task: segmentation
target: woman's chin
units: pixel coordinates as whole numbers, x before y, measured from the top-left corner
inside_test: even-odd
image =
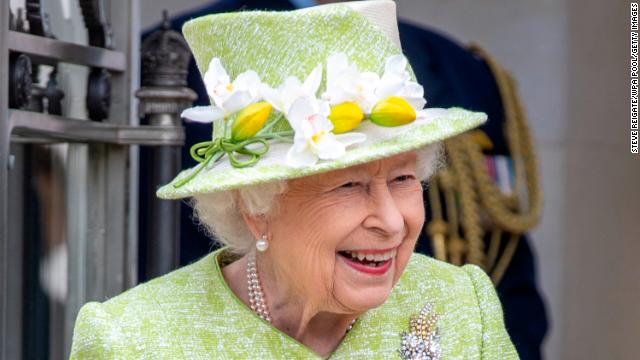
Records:
[[[386,301],[389,296],[394,284],[395,258],[391,258],[387,264],[378,264],[378,268],[373,268],[369,269],[358,264],[351,263],[341,255],[336,255],[336,266],[334,294],[339,302],[350,309],[360,311],[365,311],[380,306]]]
[[[390,289],[372,288],[365,288],[361,289],[350,289],[343,291],[335,295],[341,304],[350,310],[359,313],[363,313],[369,310],[380,306],[385,303],[390,294]]]

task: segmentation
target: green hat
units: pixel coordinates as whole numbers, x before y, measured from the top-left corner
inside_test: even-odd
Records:
[[[289,179],[344,168],[416,149],[452,137],[486,122],[487,114],[456,108],[425,108],[424,94],[402,52],[399,40],[394,1],[363,1],[327,5],[287,12],[251,11],[204,16],[187,22],[182,30],[204,79],[212,105],[184,110],[183,117],[191,121],[212,122],[212,140],[194,145],[190,153],[201,164],[181,172],[171,183],[160,188],[156,194],[162,199],[178,199],[204,193],[218,192],[271,181]]]

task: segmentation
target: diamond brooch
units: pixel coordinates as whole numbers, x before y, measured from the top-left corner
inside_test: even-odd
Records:
[[[438,331],[437,322],[440,316],[435,312],[433,304],[429,302],[422,309],[419,314],[412,315],[410,319],[410,331],[401,333],[401,347],[399,351],[402,359],[407,360],[439,360],[441,356],[441,350]]]

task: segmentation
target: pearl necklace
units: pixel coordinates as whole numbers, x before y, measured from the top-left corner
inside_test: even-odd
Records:
[[[257,270],[255,254],[251,253],[248,258],[246,275],[247,277],[248,291],[250,306],[255,313],[264,320],[270,323],[272,322],[272,318],[268,309]],[[346,332],[349,332],[352,328],[357,319],[353,319],[348,326]]]
[[[271,323],[271,317],[265,301],[264,293],[258,276],[255,258],[255,254],[251,253],[248,258],[247,269],[246,273],[247,277],[249,300],[251,309],[259,316],[267,322]]]

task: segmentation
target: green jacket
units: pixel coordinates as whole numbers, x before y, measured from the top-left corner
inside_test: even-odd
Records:
[[[314,352],[258,317],[233,294],[224,281],[219,264],[223,248],[190,265],[136,287],[103,303],[92,302],[83,306],[76,321],[71,355],[71,359],[221,359],[319,358]],[[329,359],[401,359],[400,351],[403,334],[408,335],[410,315],[419,313],[427,303],[431,303],[438,318],[436,324],[442,359],[518,359],[517,354],[504,327],[502,309],[491,282],[482,270],[472,265],[458,267],[415,253],[386,303],[361,315]]]

